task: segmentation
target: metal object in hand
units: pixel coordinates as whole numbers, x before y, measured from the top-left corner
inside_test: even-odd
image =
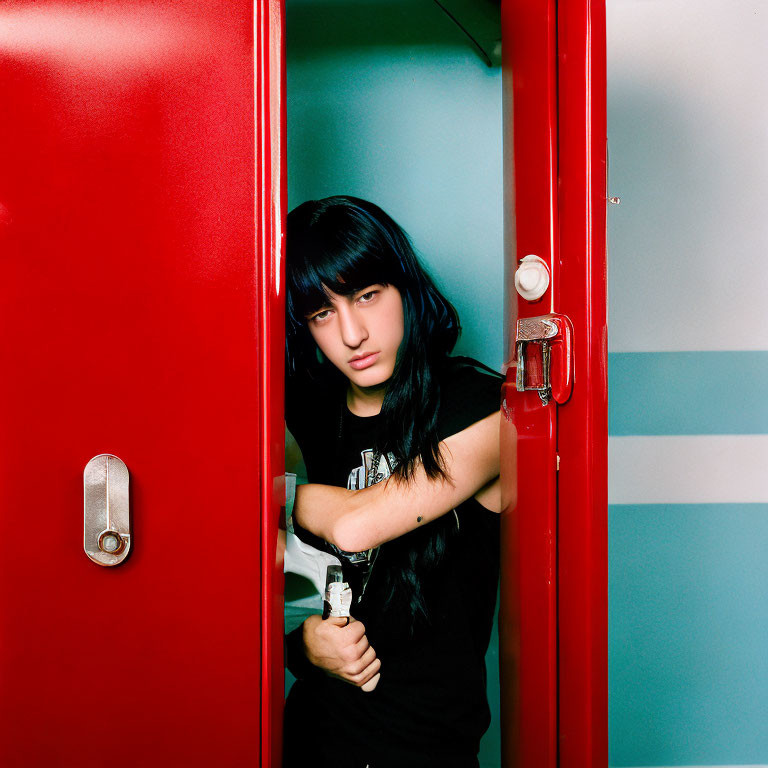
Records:
[[[341,566],[335,565],[329,565],[327,569],[326,587],[325,591],[323,607],[323,619],[330,617],[350,617],[350,611],[352,600],[352,591],[347,582],[343,580],[343,574]]]

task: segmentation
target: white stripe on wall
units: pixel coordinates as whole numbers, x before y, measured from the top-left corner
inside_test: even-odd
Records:
[[[608,493],[610,504],[762,503],[768,503],[768,435],[697,435],[693,436],[630,436],[609,438]]]

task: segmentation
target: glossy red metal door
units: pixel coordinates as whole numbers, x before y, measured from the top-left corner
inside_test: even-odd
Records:
[[[566,405],[558,408],[558,587],[559,747],[561,768],[605,768],[608,763],[608,680],[607,676],[608,628],[607,578],[608,568],[607,529],[607,402],[606,221],[607,185],[605,4],[603,0],[558,3],[558,150],[560,266],[559,299],[561,310],[572,320],[578,352],[574,356],[574,393]]]
[[[505,244],[507,271],[507,380],[504,388],[506,417],[502,423],[502,477],[506,507],[502,520],[503,577],[500,626],[502,681],[503,765],[533,768],[607,766],[607,363],[605,295],[605,55],[604,4],[582,0],[570,4],[548,0],[507,0],[502,5],[505,143]],[[519,260],[532,253],[549,266],[550,286],[539,301],[530,302],[518,296],[513,279]],[[532,330],[544,323],[556,330],[551,363],[553,396],[545,403],[537,391],[517,389],[522,384],[540,386],[544,366],[542,344],[524,344]],[[517,376],[523,355],[528,369],[522,383]],[[564,335],[571,335],[572,355],[565,353]]]
[[[277,764],[267,721],[269,700],[280,687],[272,596],[280,587],[275,553],[282,433],[280,408],[282,344],[280,282],[281,163],[271,144],[281,132],[281,117],[270,113],[269,82],[281,71],[268,49],[280,43],[280,4],[217,0],[160,2],[41,2],[10,0],[0,8],[1,92],[5,118],[0,125],[0,368],[0,764],[4,766],[237,766]],[[90,561],[83,551],[83,469],[92,456],[112,452],[126,463],[131,475],[132,551],[124,564],[104,568]]]

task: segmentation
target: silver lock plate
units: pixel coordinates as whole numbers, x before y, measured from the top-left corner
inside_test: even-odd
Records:
[[[537,391],[544,406],[548,403],[551,395],[550,368],[550,340],[558,336],[558,328],[556,324],[546,317],[536,317],[518,319],[516,336],[517,352],[516,390],[521,391]],[[533,370],[529,371],[526,359],[526,351],[529,344],[539,345],[540,355]]]
[[[543,405],[547,405],[552,398],[557,404],[563,405],[570,397],[573,386],[573,324],[567,316],[555,313],[544,316],[518,319],[516,333],[516,389],[520,392],[532,390],[537,392]]]
[[[112,566],[122,563],[130,552],[131,542],[129,511],[129,472],[124,462],[117,457],[109,454],[101,454],[91,459],[86,466],[84,472],[84,549],[87,556],[99,565]]]

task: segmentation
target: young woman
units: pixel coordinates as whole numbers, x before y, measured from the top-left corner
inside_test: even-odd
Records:
[[[502,377],[469,358],[449,357],[460,331],[457,313],[422,269],[405,232],[379,207],[355,197],[334,197],[304,203],[287,215],[287,424],[304,456],[309,483],[298,488],[293,515],[295,532],[308,542],[338,555],[353,593],[352,622],[312,617],[287,638],[288,666],[297,678],[286,703],[284,766],[348,766],[352,768],[468,768],[476,765],[479,740],[489,723],[484,659],[490,636],[498,580],[499,444],[499,402]],[[376,689],[366,692],[361,686],[375,679]]]

